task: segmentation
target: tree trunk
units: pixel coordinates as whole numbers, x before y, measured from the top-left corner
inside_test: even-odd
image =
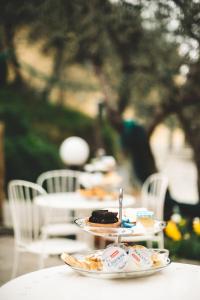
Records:
[[[7,83],[7,66],[6,59],[0,58],[0,87],[4,87]]]
[[[4,190],[4,150],[3,146],[4,132],[4,125],[1,121],[0,123],[0,224],[2,224],[3,212],[3,202],[5,197]]]
[[[199,200],[199,204],[200,202],[200,125],[198,121],[199,119],[195,119],[199,114],[198,109],[194,108],[194,112],[190,112],[190,114],[189,115],[187,110],[185,115],[184,112],[180,111],[178,115],[178,117],[181,123],[186,136],[186,138],[189,144],[190,144],[194,154],[194,159],[197,169],[198,178],[197,181]],[[195,114],[197,114],[197,115],[195,118]],[[196,123],[193,122],[197,121],[196,122]]]
[[[1,38],[0,41],[0,87],[4,87],[7,83],[8,72],[7,63],[7,54],[2,43]],[[0,37],[2,35],[1,31],[0,33]]]
[[[4,25],[4,37],[5,47],[8,49],[9,53],[9,60],[14,72],[15,76],[15,84],[17,85],[21,85],[23,81],[20,70],[20,64],[17,57],[14,42],[14,31],[11,25],[6,23]]]
[[[196,137],[197,136],[193,136],[191,139],[191,143],[190,143],[193,147],[192,146],[194,154],[194,159],[197,169],[197,186],[198,190],[199,202],[200,204],[200,136]]]
[[[95,147],[94,147],[96,152],[98,152],[99,149],[105,149],[105,147],[102,134],[102,120],[101,113],[100,109],[101,111],[100,105],[101,107],[101,103],[99,103],[98,106],[98,110],[94,125],[95,131],[94,129],[95,134],[94,138],[95,142]]]
[[[43,99],[47,101],[50,94],[56,83],[60,79],[63,67],[62,64],[63,64],[64,48],[64,47],[59,46],[61,47],[56,48],[56,51],[54,56],[53,67],[51,77],[42,93],[43,95]],[[61,98],[60,100],[59,98],[59,104],[63,104],[63,93],[59,93]]]
[[[132,67],[126,68],[128,67],[123,67],[123,73],[118,92],[118,99],[117,108],[115,107],[120,115],[121,115],[128,105],[130,101],[132,88],[132,82],[131,78],[132,74]],[[96,65],[93,61],[94,71],[95,69],[95,74],[98,78],[104,95],[104,99],[107,104],[109,108],[113,107],[113,97],[112,93],[111,88],[108,83],[108,80],[102,70],[102,66]]]
[[[98,79],[101,87],[102,93],[103,93],[105,102],[110,104],[112,101],[111,97],[112,98],[110,86],[109,87],[108,81],[105,75],[102,70],[102,67],[98,65],[93,62],[93,64],[94,72]]]
[[[159,124],[163,122],[165,118],[167,118],[170,114],[170,112],[168,111],[161,110],[153,116],[152,117],[152,121],[148,127],[147,129],[147,133],[149,140],[152,135],[155,129]]]
[[[200,163],[198,160],[197,167],[197,184],[198,190],[199,200],[199,204],[200,202]]]
[[[104,105],[105,103],[107,104],[110,102],[111,98],[110,88],[106,79],[106,77],[102,70],[102,67],[94,62],[93,60],[93,64],[94,72],[99,81],[103,95],[103,101],[100,100],[98,104],[98,111],[97,116],[95,122],[95,145],[96,150],[100,149],[104,149],[105,146],[104,143],[102,135],[103,114]]]
[[[194,106],[197,106],[199,102],[200,103],[199,99],[195,94],[194,96],[190,94],[180,98],[179,97],[175,92],[171,97],[168,104],[162,105],[156,109],[155,113],[152,116],[152,122],[148,125],[147,130],[147,131],[149,138],[150,138],[156,127],[166,119],[169,115],[174,114],[178,116],[180,111],[187,107],[187,109],[189,109]],[[177,102],[175,101],[176,97],[179,98]]]
[[[129,104],[131,99],[131,95],[133,88],[132,77],[134,73],[133,68],[132,66],[124,66],[122,69],[122,77],[119,88],[118,93],[118,110],[120,114],[122,114]]]

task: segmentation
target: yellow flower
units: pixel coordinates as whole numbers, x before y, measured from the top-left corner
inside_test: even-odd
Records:
[[[193,228],[194,232],[198,235],[200,235],[200,218],[195,218],[193,221]]]
[[[181,218],[180,223],[179,221],[179,226],[184,227],[186,224],[187,223],[185,219]]]
[[[181,220],[181,215],[177,213],[176,213],[171,216],[171,220],[177,224],[179,224]]]
[[[166,235],[175,241],[180,241],[182,237],[181,234],[181,233],[178,228],[175,222],[170,220],[167,224],[166,228],[165,229]]]
[[[185,239],[183,240],[188,240],[190,237],[190,233],[185,233],[183,238]]]

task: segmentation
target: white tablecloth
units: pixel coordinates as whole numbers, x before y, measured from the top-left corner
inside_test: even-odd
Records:
[[[169,267],[160,272],[148,277],[133,279],[110,280],[89,278],[77,274],[67,266],[62,266],[44,269],[39,271],[27,274],[19,277],[9,282],[0,288],[0,300],[43,300],[105,300],[109,299],[118,300],[126,299],[149,300],[198,300],[200,296],[200,267],[198,266],[176,263],[172,263]]]
[[[119,204],[117,200],[102,200],[102,201],[95,199],[88,199],[82,196],[78,193],[74,192],[75,193],[59,193],[42,195],[35,198],[35,204],[41,207],[45,207],[61,209],[78,210],[100,209],[108,207],[113,208],[115,208],[119,206]],[[129,195],[124,195],[123,206],[126,207],[132,207],[135,203],[134,197],[133,197]]]

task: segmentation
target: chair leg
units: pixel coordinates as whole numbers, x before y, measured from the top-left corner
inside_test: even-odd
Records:
[[[147,248],[152,248],[153,247],[153,243],[152,240],[147,240]]]
[[[164,236],[162,231],[160,234],[159,232],[159,236],[157,237],[159,237],[158,242],[158,246],[160,249],[164,249]]]
[[[11,279],[15,278],[17,274],[19,263],[19,258],[20,254],[18,250],[16,248],[14,251],[14,257],[13,266],[12,270]]]
[[[45,266],[45,260],[46,256],[42,254],[40,254],[38,260],[38,267],[39,269],[43,269]]]

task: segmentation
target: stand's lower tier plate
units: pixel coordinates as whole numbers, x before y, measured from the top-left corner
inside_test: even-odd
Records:
[[[67,264],[68,266],[78,273],[84,276],[96,278],[101,279],[124,279],[133,278],[144,277],[152,275],[158,272],[163,270],[167,267],[168,267],[170,263],[170,259],[168,258],[167,258],[165,263],[161,266],[154,266],[150,268],[146,269],[133,271],[129,272],[124,271],[114,272],[96,271],[90,270],[86,270],[75,267],[73,267]],[[77,258],[78,259],[82,260],[85,255],[83,255],[78,254],[73,256]],[[163,249],[154,249],[155,252],[164,251]],[[99,253],[103,251],[102,250],[98,250],[93,252],[93,253]],[[90,252],[86,254],[92,254],[92,252]]]
[[[115,227],[117,228],[111,227],[97,227],[88,225],[88,218],[79,218],[81,219],[76,219],[75,222],[80,228],[89,233],[97,236],[110,237],[120,237],[118,236],[125,237],[133,237],[135,236],[140,237],[150,236],[156,234],[160,232],[165,228],[166,224],[165,222],[161,221],[155,220],[154,225],[150,227],[143,226],[140,222],[137,222],[135,226],[131,228]]]

